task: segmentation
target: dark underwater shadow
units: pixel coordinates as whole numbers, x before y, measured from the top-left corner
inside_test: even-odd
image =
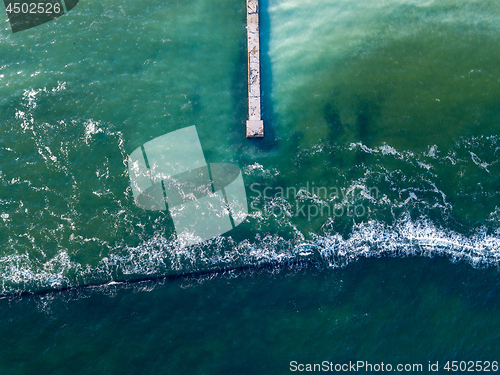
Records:
[[[259,148],[263,150],[269,150],[275,148],[278,142],[273,121],[275,117],[274,114],[274,107],[272,98],[273,86],[272,87],[273,77],[271,59],[269,54],[270,52],[271,26],[269,10],[269,0],[260,0],[259,4],[260,30],[260,54],[261,76],[261,90],[262,112],[262,116],[264,123],[264,139],[255,141]]]

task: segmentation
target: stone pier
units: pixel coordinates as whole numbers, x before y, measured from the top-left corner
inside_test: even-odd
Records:
[[[260,54],[259,31],[259,5],[258,0],[247,0],[247,35],[248,57],[248,105],[249,111],[248,120],[246,123],[246,138],[262,138],[264,135],[264,126],[261,117],[261,102],[260,79]]]

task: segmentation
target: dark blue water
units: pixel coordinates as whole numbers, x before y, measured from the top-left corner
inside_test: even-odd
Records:
[[[447,259],[403,258],[363,259],[344,269],[327,271],[311,267],[227,274],[223,276],[146,282],[133,285],[114,285],[1,301],[2,337],[1,370],[9,374],[48,373],[55,374],[87,374],[91,373],[158,374],[185,373],[193,374],[288,373],[291,360],[306,364],[327,361],[337,364],[362,361],[374,364],[417,364],[440,363],[440,373],[447,373],[443,368],[447,361],[492,361],[498,359],[498,293],[500,281],[496,270],[476,270],[462,263],[451,265]]]

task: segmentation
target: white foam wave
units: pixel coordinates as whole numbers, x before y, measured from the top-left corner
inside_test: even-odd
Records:
[[[61,252],[55,257],[44,263],[32,260],[26,255],[16,255],[0,258],[0,270],[2,278],[2,293],[6,294],[29,290],[52,289],[85,284],[118,282],[120,278],[129,279],[235,268],[243,266],[284,265],[299,261],[320,261],[329,268],[343,267],[361,258],[388,256],[398,257],[417,256],[446,256],[454,262],[465,261],[476,267],[498,266],[500,262],[500,230],[492,234],[482,228],[470,236],[438,227],[426,218],[415,221],[406,215],[393,225],[372,221],[355,225],[350,235],[345,240],[340,234],[328,234],[331,223],[324,226],[324,235],[311,234],[312,240],[286,240],[277,235],[257,236],[253,241],[245,240],[236,244],[232,238],[218,237],[203,245],[186,247],[177,241],[172,241],[159,235],[135,247],[129,247],[118,253],[102,259],[96,267],[85,266],[72,261],[66,252]],[[76,274],[78,280],[71,278],[70,274]]]
[[[428,220],[422,219],[415,222],[406,216],[391,226],[375,221],[356,225],[348,239],[343,239],[340,235],[322,236],[316,236],[315,243],[319,248],[323,258],[333,267],[346,264],[361,257],[377,257],[382,255],[399,256],[412,256],[416,255],[427,256],[447,256],[454,261],[465,261],[476,267],[485,266],[498,266],[500,259],[500,232],[489,235],[483,227],[474,235],[468,236],[436,226]]]

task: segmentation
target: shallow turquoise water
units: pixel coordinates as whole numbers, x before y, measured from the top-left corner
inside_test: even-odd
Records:
[[[95,361],[100,373],[116,367],[126,373],[170,372],[214,373],[221,370],[272,373],[288,371],[289,358],[381,361],[484,360],[495,355],[497,276],[500,252],[499,139],[500,98],[499,5],[493,1],[291,1],[261,0],[262,88],[266,139],[259,141],[245,139],[246,99],[245,3],[240,1],[128,2],[86,0],[61,19],[13,35],[6,22],[0,31],[0,266],[3,324],[13,348],[2,356],[2,365],[15,373],[30,373],[46,365],[44,373],[95,372],[82,364]],[[220,237],[197,246],[181,247],[168,213],[145,211],[134,205],[127,167],[127,155],[155,137],[195,124],[208,163],[236,163],[243,172],[250,212],[244,223]],[[254,271],[229,271],[230,278],[204,276],[201,286],[191,280],[160,281],[163,276],[225,270],[248,266]],[[130,287],[105,286],[96,291],[53,292],[59,289],[146,278],[158,280]],[[231,333],[211,343],[219,324]],[[12,296],[37,290],[50,292],[34,298]],[[120,333],[128,314],[135,314],[132,326]],[[137,349],[136,337],[141,337],[142,349]],[[21,354],[37,352],[29,360]]]

